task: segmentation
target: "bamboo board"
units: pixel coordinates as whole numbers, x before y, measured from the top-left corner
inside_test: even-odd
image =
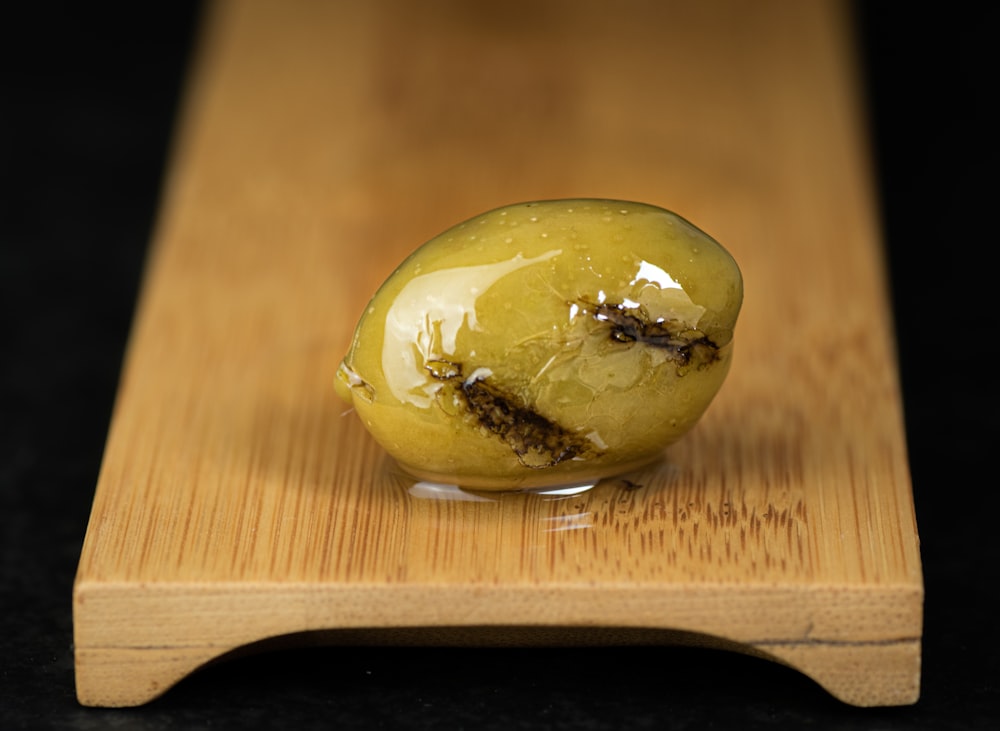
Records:
[[[465,3],[228,1],[212,5],[191,83],[100,474],[74,592],[77,691],[84,705],[121,706],[146,703],[206,661],[258,640],[305,632],[329,641],[328,630],[423,631],[423,642],[615,641],[615,636],[714,642],[789,663],[851,705],[909,704],[918,696],[923,587],[879,232],[845,8],[838,2],[625,2]],[[378,284],[412,248],[461,219],[508,202],[576,196],[633,199],[674,209],[722,241],[742,266],[747,290],[731,375],[703,421],[657,465],[576,495],[509,494],[467,500],[404,478],[335,397],[332,378],[358,317]]]

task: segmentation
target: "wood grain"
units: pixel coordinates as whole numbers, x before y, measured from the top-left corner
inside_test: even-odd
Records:
[[[74,592],[77,697],[86,705],[119,706],[146,703],[203,663],[248,643],[294,633],[346,630],[424,631],[440,642],[576,642],[608,636],[714,642],[790,663],[849,704],[911,704],[918,696],[923,587],[879,232],[846,7],[840,2],[623,2],[464,3],[455,1],[346,3],[231,1],[216,2],[207,16],[118,395]],[[746,297],[731,375],[704,420],[657,465],[575,496],[505,494],[465,500],[415,484],[399,473],[333,393],[333,376],[358,317],[377,285],[411,249],[459,220],[508,202],[579,196],[641,200],[676,210],[725,243],[745,272]]]

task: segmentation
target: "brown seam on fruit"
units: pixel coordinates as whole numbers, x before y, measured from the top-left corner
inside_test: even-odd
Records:
[[[607,324],[610,329],[609,337],[616,342],[625,343],[636,342],[667,351],[669,358],[682,366],[694,365],[699,368],[709,365],[719,359],[719,346],[698,329],[688,327],[680,320],[669,320],[650,322],[645,312],[641,309],[606,303],[598,305],[583,302],[584,306],[591,312],[594,319]]]
[[[591,456],[595,449],[590,442],[531,409],[517,403],[517,397],[482,379],[463,379],[461,364],[438,360],[427,363],[426,368],[431,376],[452,386],[448,391],[459,395],[468,412],[482,428],[502,439],[511,449],[524,466],[534,469],[550,468],[568,459]]]

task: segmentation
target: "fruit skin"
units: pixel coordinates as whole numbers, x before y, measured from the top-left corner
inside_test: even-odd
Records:
[[[725,249],[705,233],[672,212],[648,204],[602,199],[571,199],[516,204],[489,211],[443,232],[412,253],[381,286],[358,323],[350,349],[337,372],[336,391],[354,408],[368,430],[402,468],[417,478],[488,490],[509,490],[581,483],[619,474],[655,460],[698,421],[722,384],[731,364],[733,334],[744,289],[738,265]]]

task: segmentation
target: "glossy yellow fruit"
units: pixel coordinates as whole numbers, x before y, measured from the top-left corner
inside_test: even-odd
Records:
[[[492,210],[449,229],[413,252],[381,286],[358,324],[350,349],[337,372],[337,392],[353,406],[369,432],[406,471],[421,479],[480,489],[502,490],[576,484],[622,473],[654,460],[697,422],[719,389],[730,367],[733,332],[742,301],[742,278],[735,260],[712,238],[677,215],[655,206],[614,200],[578,199],[518,204]]]

